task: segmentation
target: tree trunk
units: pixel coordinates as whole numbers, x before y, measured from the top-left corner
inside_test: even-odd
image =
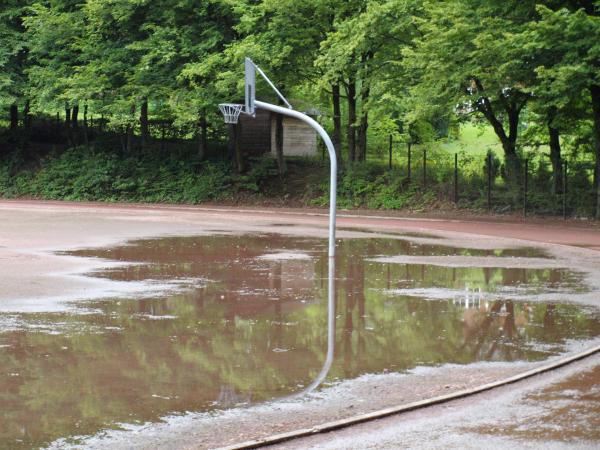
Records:
[[[412,168],[411,163],[412,165],[411,156],[411,152],[412,142],[410,139],[407,143],[407,179],[409,183],[411,182],[412,172]]]
[[[511,187],[514,194],[517,195],[522,183],[521,178],[521,162],[516,150],[516,146],[518,131],[519,113],[516,109],[511,107],[507,111],[508,117],[509,133],[503,143],[503,148],[505,153],[506,163],[506,174],[508,183]]]
[[[283,151],[284,141],[284,137],[283,116],[280,114],[276,114],[275,117],[276,124],[275,131],[275,144],[276,156],[279,174],[280,176],[284,176],[286,174],[287,170],[286,164]]]
[[[127,153],[127,141],[128,127],[120,127],[120,138],[122,153],[125,154]]]
[[[518,133],[518,125],[520,112],[528,100],[527,96],[521,95],[520,103],[518,94],[508,98],[500,96],[502,104],[507,116],[509,129],[507,134],[503,124],[498,118],[489,99],[486,95],[482,83],[477,79],[473,79],[481,96],[477,101],[476,106],[493,128],[495,133],[501,142],[505,154],[506,172],[506,180],[514,195],[517,196],[521,185],[521,163],[516,150],[516,145]]]
[[[68,105],[65,105],[65,124],[66,128],[70,128],[71,124],[71,110]]]
[[[71,110],[67,103],[66,105],[65,103],[65,122],[66,134],[67,142],[70,147],[73,146],[72,134],[71,129]]]
[[[562,193],[562,163],[560,141],[560,134],[558,129],[553,126],[553,121],[556,115],[556,111],[553,107],[548,114],[548,129],[549,137],[550,157],[553,170],[553,192],[555,195]]]
[[[73,130],[78,128],[78,117],[79,107],[77,104],[73,106],[71,114],[71,122]]]
[[[393,142],[393,138],[391,134],[390,133],[389,139],[389,143],[388,154],[389,158],[388,165],[388,169],[392,170],[392,154]]]
[[[370,93],[370,89],[368,87],[363,90],[361,97],[361,115],[359,127],[358,132],[358,159],[361,161],[366,161],[367,143],[368,117],[368,112],[365,107],[366,102],[367,103]]]
[[[23,124],[25,129],[28,130],[31,128],[32,117],[30,113],[30,101],[31,100],[27,99],[24,106],[23,113]]]
[[[18,107],[16,103],[12,103],[10,107],[10,129],[15,131],[18,127]]]
[[[72,141],[72,145],[77,146],[79,145],[79,136],[78,119],[79,107],[76,103],[76,105],[74,105],[71,111],[71,123],[72,133],[71,137]]]
[[[134,135],[133,137],[134,132],[133,127],[131,122],[127,124],[126,131],[126,147],[128,152],[131,152],[133,149],[133,141]],[[134,118],[136,109],[135,104],[133,104],[130,109],[130,111],[132,119]]]
[[[486,117],[492,126],[497,136],[500,140],[504,151],[506,171],[506,177],[508,185],[516,192],[521,184],[520,176],[521,170],[521,163],[516,150],[516,142],[518,122],[518,114],[513,111],[508,111],[510,135],[507,135],[501,122],[497,119],[493,113],[486,114]]]
[[[357,135],[357,159],[360,161],[366,161],[367,143],[368,116],[368,113],[365,112],[361,117],[358,129]]]
[[[356,132],[355,128],[356,116],[356,83],[354,79],[350,79],[347,88],[348,96],[347,94],[348,110],[348,126],[347,130],[348,158],[349,162],[352,163],[356,160]]]
[[[142,149],[146,149],[146,147],[149,141],[149,131],[148,108],[148,103],[147,99],[144,99],[141,104],[140,117],[140,123],[141,145]]]
[[[236,133],[236,129],[235,124],[228,124],[228,138],[227,147],[228,159],[230,160],[234,160],[235,158],[235,149]]]
[[[332,139],[335,150],[338,163],[341,167],[342,160],[343,161],[341,149],[342,139],[341,132],[341,116],[340,93],[340,88],[339,84],[333,84],[332,87],[333,118],[333,134]]]
[[[198,144],[198,157],[200,161],[204,160],[206,155],[207,145],[207,124],[206,117],[203,111],[200,112],[199,121]]]
[[[505,159],[506,177],[507,183],[510,187],[514,195],[516,196],[520,188],[521,184],[521,160],[517,154],[516,149],[512,144],[503,145],[505,155]]]
[[[367,105],[370,93],[370,87],[368,82],[370,70],[370,65],[369,61],[373,58],[373,51],[368,51],[361,56],[361,63],[363,67],[361,90],[361,110],[360,121],[358,131],[358,159],[363,162],[366,161],[367,145],[368,113],[366,105]]]
[[[241,122],[238,122],[234,127],[235,132],[234,133],[235,137],[234,141],[235,143],[234,147],[235,151],[235,155],[236,167],[238,173],[243,173],[245,170],[245,166],[244,161],[241,144],[242,126]]]
[[[595,215],[596,219],[600,219],[600,85],[594,85],[590,87],[590,91],[592,100],[592,105],[594,129],[594,141],[595,159],[596,177],[595,181],[596,195],[596,208]]]
[[[133,132],[131,124],[128,124],[126,127],[125,148],[127,152],[131,152],[133,148]]]
[[[88,125],[88,104],[86,103],[84,104],[83,119],[83,134],[84,142],[85,146],[89,148],[89,144]]]

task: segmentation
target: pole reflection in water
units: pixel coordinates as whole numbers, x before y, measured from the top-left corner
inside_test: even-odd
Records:
[[[335,341],[335,261],[335,257],[329,255],[328,262],[328,309],[327,332],[327,352],[325,361],[319,374],[306,389],[290,397],[296,397],[305,395],[316,389],[326,378],[331,368],[334,359]]]

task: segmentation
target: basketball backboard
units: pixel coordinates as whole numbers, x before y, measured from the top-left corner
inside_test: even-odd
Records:
[[[256,75],[256,71],[255,66],[251,59],[246,57],[245,60],[245,113],[254,116],[255,114],[255,99],[256,91],[255,87]]]

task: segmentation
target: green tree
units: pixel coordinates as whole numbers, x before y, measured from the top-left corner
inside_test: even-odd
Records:
[[[339,86],[342,85],[345,91],[347,103],[347,129],[346,138],[348,150],[348,161],[351,163],[360,158],[357,152],[357,104],[360,96],[357,90],[360,81],[358,72],[361,67],[361,63],[365,64],[371,59],[372,55],[366,45],[362,45],[364,41],[364,35],[354,39],[353,28],[358,21],[357,17],[367,9],[367,0],[344,5],[338,5],[332,29],[321,43],[321,50],[315,64],[323,73],[323,82],[334,87],[335,92],[339,94]],[[365,84],[362,97],[367,101],[369,94],[369,88]],[[335,118],[338,111],[334,111]]]
[[[27,66],[27,57],[28,49],[27,42],[24,36],[23,19],[26,14],[29,1],[4,0],[0,8],[0,108],[9,108],[10,115],[9,120],[11,129],[17,129],[19,121],[18,107],[20,103],[24,105],[23,123],[27,127],[29,123],[29,111],[30,105],[27,96],[27,88],[25,71]]]
[[[518,59],[519,50],[513,44],[513,40],[533,18],[535,13],[533,2],[479,0],[475,1],[453,0],[441,2],[426,2],[427,17],[420,21],[421,36],[416,41],[416,47],[407,51],[409,69],[419,73],[418,82],[411,92],[422,106],[415,106],[415,113],[444,105],[449,110],[453,109],[460,115],[468,116],[474,114],[482,117],[493,128],[503,147],[509,183],[515,188],[520,184],[521,163],[518,151],[519,117],[524,107],[531,98],[530,86],[533,78],[533,68],[529,61]]]
[[[129,45],[129,49],[138,53],[139,57],[130,81],[141,100],[141,113],[140,122],[142,145],[148,140],[148,100],[167,101],[172,114],[176,116],[176,121],[182,125],[193,124],[198,130],[198,152],[201,160],[204,156],[207,144],[208,111],[216,110],[216,101],[209,93],[213,91],[213,85],[210,81],[197,76],[193,69],[194,63],[214,54],[221,53],[235,35],[232,27],[236,21],[231,6],[226,2],[209,2],[198,0],[177,1],[173,0],[149,11],[140,27],[143,32],[143,37]]]
[[[239,67],[244,56],[249,56],[265,70],[287,97],[300,87],[310,84],[317,85],[322,73],[320,69],[313,64],[321,43],[332,29],[334,19],[340,2],[336,0],[311,0],[300,2],[289,0],[265,0],[261,2],[250,2],[241,4],[238,8],[240,15],[240,23],[236,28],[240,34],[240,38],[227,52],[231,67]],[[339,88],[336,83],[325,83],[320,86],[333,95],[334,125],[333,140],[339,153],[341,143],[339,113]],[[283,131],[282,116],[276,115],[276,153],[280,175],[286,173],[286,165],[283,156]],[[269,96],[274,95],[269,91],[262,91]],[[259,82],[258,88],[260,93],[263,85]]]
[[[78,125],[79,104],[86,99],[87,86],[78,85],[76,81],[78,69],[84,62],[80,45],[84,32],[84,17],[80,7],[70,0],[51,2],[38,2],[33,4],[28,15],[24,20],[26,31],[26,40],[29,47],[29,64],[27,70],[28,81],[35,108],[39,112],[57,111],[64,105],[66,127],[76,129]],[[72,144],[77,144],[77,136],[73,133],[67,133]]]
[[[547,4],[558,9],[554,10],[542,5],[538,6],[539,20],[532,22],[526,35],[529,48],[545,57],[545,61],[536,68],[541,95],[548,99],[548,111],[553,114],[568,108],[583,95],[585,102],[589,105],[590,115],[594,125],[594,143],[596,200],[596,217],[600,219],[600,44],[600,3],[591,1],[574,1],[564,2],[552,1]],[[568,116],[574,116],[572,110]]]

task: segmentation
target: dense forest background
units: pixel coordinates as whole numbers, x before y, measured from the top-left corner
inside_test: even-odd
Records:
[[[293,200],[312,204],[327,203],[326,161],[282,158],[280,143],[277,147],[278,158],[249,159],[235,143],[236,127],[226,128],[218,112],[217,103],[240,100],[243,89],[243,57],[248,56],[264,69],[298,109],[314,109],[331,134],[341,163],[340,202],[343,207],[419,208],[451,202],[467,207],[515,210],[527,204],[539,213],[556,213],[563,208],[573,214],[600,217],[600,1],[586,0],[352,0],[23,0],[0,0],[0,195],[89,200],[198,202],[212,200],[277,197],[282,203]],[[276,101],[268,87],[259,85],[259,98]]]

